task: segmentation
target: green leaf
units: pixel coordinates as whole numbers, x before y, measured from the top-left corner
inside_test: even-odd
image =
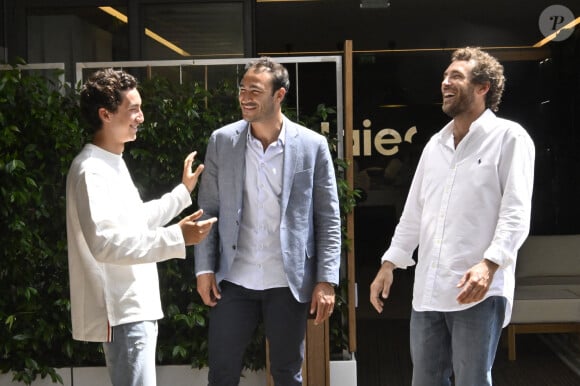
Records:
[[[13,325],[16,320],[16,316],[14,315],[8,315],[6,318],[5,323],[8,327],[8,330],[11,330]]]
[[[13,173],[17,170],[20,169],[25,170],[26,168],[24,162],[15,159],[9,162],[5,165],[5,170],[9,173]]]

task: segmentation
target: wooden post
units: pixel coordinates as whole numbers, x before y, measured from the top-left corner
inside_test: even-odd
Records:
[[[344,47],[344,148],[344,157],[349,166],[346,171],[346,180],[351,189],[354,185],[353,144],[353,44],[352,40],[346,40]],[[356,329],[356,292],[355,269],[355,257],[354,253],[355,249],[354,228],[354,213],[352,212],[347,215],[347,236],[350,241],[350,248],[347,253],[348,304],[349,348],[351,352],[357,352]]]
[[[314,325],[314,319],[308,319],[307,330],[305,340],[305,359],[302,366],[303,386],[330,386],[330,380],[329,325],[328,318],[322,325]],[[269,345],[266,340],[266,366],[267,386],[274,386],[274,382],[270,372],[269,349]]]

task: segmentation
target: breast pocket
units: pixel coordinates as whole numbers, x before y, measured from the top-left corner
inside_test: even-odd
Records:
[[[312,195],[313,185],[313,169],[306,169],[295,174],[291,191],[290,200],[295,200],[310,199]]]
[[[296,231],[301,230],[307,230],[309,226],[312,213],[313,176],[313,169],[306,169],[295,174],[291,189],[287,208],[290,220],[292,224],[288,224],[293,226]]]

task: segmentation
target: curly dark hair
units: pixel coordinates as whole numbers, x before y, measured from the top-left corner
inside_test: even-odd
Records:
[[[100,108],[104,108],[108,111],[112,112],[116,112],[123,99],[122,92],[136,88],[138,83],[136,79],[131,75],[121,70],[115,70],[111,68],[106,68],[94,72],[88,79],[82,87],[80,94],[80,108],[82,117],[86,120],[93,133],[101,129],[102,123],[98,112]]]
[[[495,112],[498,111],[505,85],[505,79],[503,66],[499,63],[497,59],[486,52],[477,47],[465,47],[454,51],[451,58],[452,61],[473,61],[475,64],[471,76],[471,81],[476,84],[483,84],[489,82],[490,88],[486,96],[486,107]]]
[[[249,63],[245,67],[245,71],[252,69],[256,72],[269,71],[272,75],[273,92],[272,95],[281,88],[284,88],[287,92],[290,87],[290,83],[288,71],[283,65],[278,63],[274,61],[268,57],[262,57],[258,59]]]

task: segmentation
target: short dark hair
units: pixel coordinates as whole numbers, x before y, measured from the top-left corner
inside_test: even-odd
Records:
[[[249,63],[245,67],[246,72],[251,69],[255,72],[267,71],[271,73],[272,77],[273,93],[274,93],[281,88],[284,88],[287,92],[290,88],[290,84],[289,75],[287,69],[282,65],[274,61],[268,57],[262,57]]]
[[[94,72],[88,79],[82,87],[80,94],[80,108],[82,117],[85,119],[93,133],[101,129],[102,123],[98,112],[100,108],[104,108],[108,111],[112,112],[116,112],[123,99],[122,92],[136,88],[138,83],[136,79],[131,75],[121,70],[115,70],[111,68],[106,68]]]
[[[464,47],[453,52],[451,61],[474,61],[475,63],[472,73],[471,81],[476,84],[490,83],[490,89],[486,95],[486,107],[494,111],[498,111],[505,85],[504,69],[497,59],[479,48],[475,47]]]

